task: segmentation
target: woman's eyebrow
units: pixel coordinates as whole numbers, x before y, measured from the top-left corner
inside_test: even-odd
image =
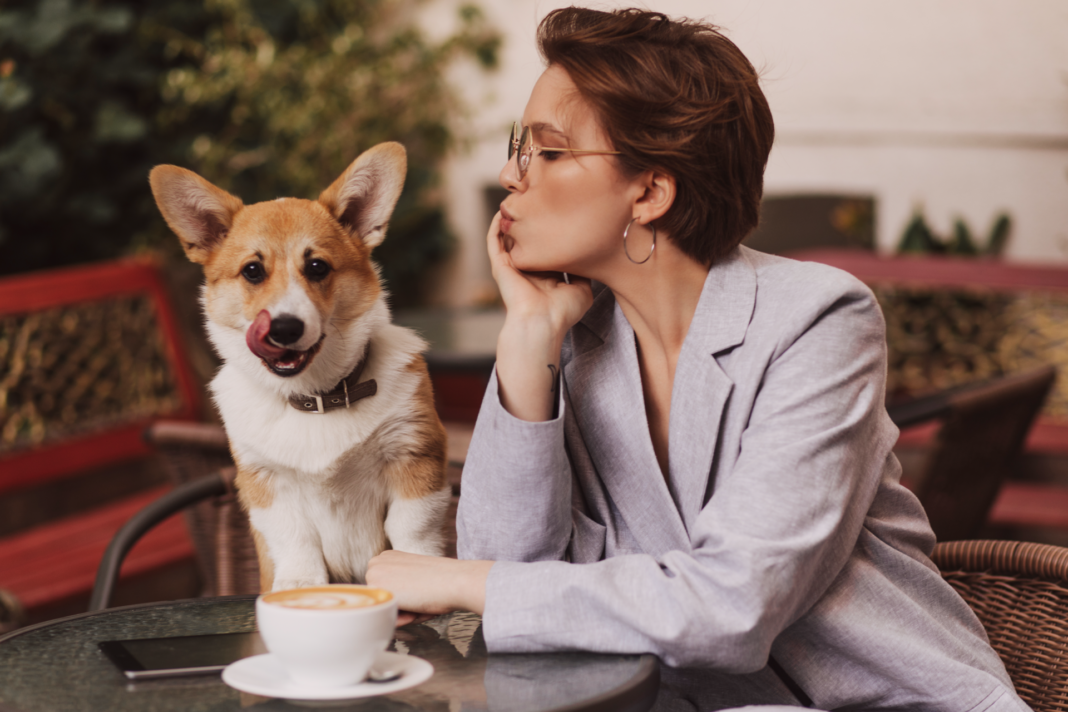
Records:
[[[568,140],[568,136],[562,131],[551,124],[542,122],[537,122],[530,125],[531,132],[542,133],[547,133],[552,134],[566,141]]]

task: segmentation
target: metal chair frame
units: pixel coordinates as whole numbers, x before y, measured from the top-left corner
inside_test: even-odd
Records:
[[[934,420],[942,420],[943,424],[928,455],[922,475],[913,486],[928,515],[932,528],[939,540],[969,539],[979,535],[1002,485],[1022,453],[1027,436],[1056,377],[1056,368],[1047,366],[1035,370],[956,388],[906,402],[888,404],[888,413],[900,428]]]

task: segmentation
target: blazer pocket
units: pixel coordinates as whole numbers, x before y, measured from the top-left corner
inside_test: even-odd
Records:
[[[588,563],[600,561],[604,555],[607,528],[590,518],[577,507],[572,507],[573,530],[567,552],[569,561],[573,563]]]

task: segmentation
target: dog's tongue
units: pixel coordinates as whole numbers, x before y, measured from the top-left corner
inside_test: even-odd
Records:
[[[267,339],[271,323],[271,316],[267,310],[261,310],[246,332],[246,342],[251,351],[260,358],[276,360],[287,350],[269,343]]]

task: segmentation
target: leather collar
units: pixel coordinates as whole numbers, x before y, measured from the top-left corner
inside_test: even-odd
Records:
[[[289,398],[290,405],[300,411],[315,414],[322,414],[330,410],[347,408],[356,401],[377,394],[377,384],[374,378],[360,383],[359,379],[366,365],[369,355],[369,342],[363,355],[351,373],[337,384],[331,391],[317,395],[294,395]]]

